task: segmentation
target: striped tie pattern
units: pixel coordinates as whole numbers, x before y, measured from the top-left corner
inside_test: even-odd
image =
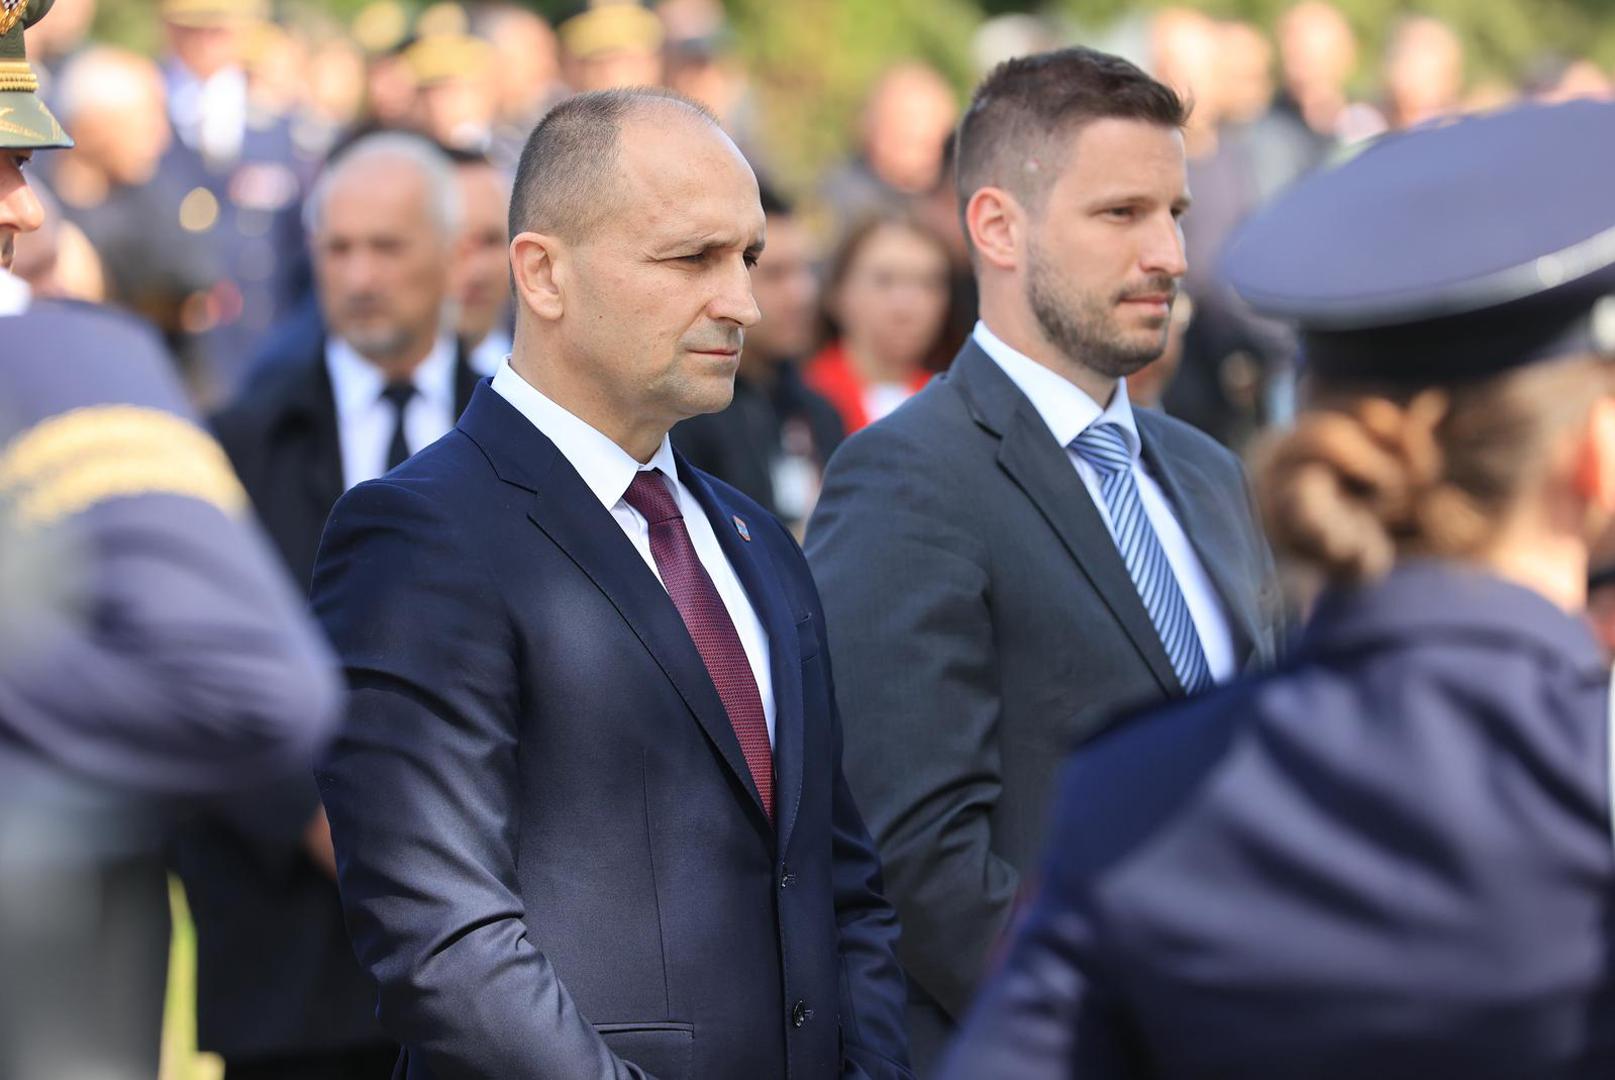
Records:
[[[1099,474],[1102,494],[1111,520],[1113,533],[1125,565],[1185,692],[1193,694],[1212,687],[1213,680],[1189,610],[1166,555],[1144,510],[1132,471],[1132,455],[1122,429],[1112,422],[1093,424],[1074,439],[1071,446]]]

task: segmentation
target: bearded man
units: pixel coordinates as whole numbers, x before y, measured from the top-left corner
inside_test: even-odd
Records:
[[[1271,557],[1255,522],[1240,462],[1204,435],[1162,414],[1130,406],[1126,378],[1162,354],[1185,261],[1180,219],[1189,206],[1182,132],[1187,110],[1174,92],[1122,59],[1075,47],[1004,63],[979,88],[957,134],[959,200],[981,298],[981,319],[948,372],[893,414],[850,439],[831,462],[806,547],[823,598],[846,737],[845,772],[880,850],[904,930],[897,952],[909,976],[909,1023],[917,1072],[925,1076],[974,991],[1040,849],[1057,769],[1066,752],[1104,727],[1122,709],[1193,693],[1274,656],[1278,641]]]

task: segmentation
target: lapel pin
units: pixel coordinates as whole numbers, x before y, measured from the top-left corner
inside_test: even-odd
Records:
[[[752,540],[747,523],[738,515],[733,515],[732,520],[740,537],[747,542]]]

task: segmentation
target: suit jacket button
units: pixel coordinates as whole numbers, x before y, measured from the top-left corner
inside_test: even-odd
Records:
[[[812,1017],[813,1011],[805,1005],[805,1002],[798,1000],[791,1011],[791,1020],[794,1027],[801,1028]]]

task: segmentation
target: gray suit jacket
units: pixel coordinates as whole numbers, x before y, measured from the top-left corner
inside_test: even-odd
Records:
[[[1070,749],[1101,730],[1119,710],[1182,695],[1182,689],[1109,532],[1070,460],[1026,397],[980,348],[968,341],[951,369],[891,416],[852,437],[832,459],[807,538],[807,554],[822,594],[845,729],[845,771],[882,856],[904,931],[898,952],[910,976],[910,1022],[916,1066],[923,1072],[962,1016],[1041,850],[1059,766]],[[1278,650],[1278,603],[1271,556],[1256,524],[1242,466],[1226,449],[1180,421],[1143,409],[1136,413],[1144,462],[1165,493],[1219,592],[1241,664],[1268,663]]]

